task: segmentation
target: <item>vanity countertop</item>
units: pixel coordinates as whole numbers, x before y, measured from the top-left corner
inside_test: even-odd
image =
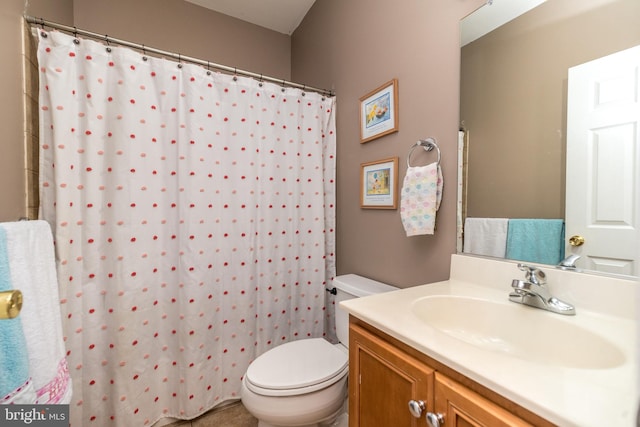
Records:
[[[450,280],[342,302],[340,306],[351,314],[391,336],[554,423],[563,426],[634,426],[639,399],[638,388],[638,356],[635,309],[637,283],[633,281],[598,277],[591,283],[592,277],[573,272],[558,272],[542,267],[547,272],[551,291],[576,306],[576,316],[565,316],[509,302],[510,280],[505,281],[504,277],[522,278],[514,263],[454,255]],[[451,335],[421,319],[415,313],[416,302],[434,296],[438,297],[447,296],[507,305],[505,313],[513,312],[513,308],[532,311],[528,316],[553,316],[550,321],[566,322],[563,326],[581,328],[602,337],[620,351],[616,362],[602,367],[576,367],[569,364],[527,359],[526,355],[515,355],[481,348]],[[621,298],[619,309],[611,300],[602,303],[603,310],[594,310],[592,306],[603,283],[607,288],[611,298]],[[522,327],[522,334],[535,333],[535,322],[530,322]],[[588,351],[599,352],[599,345],[595,344],[591,347]],[[473,283],[469,279],[469,269],[473,269]],[[517,322],[517,319],[504,318],[504,322]],[[563,292],[559,291],[558,282],[562,283]],[[592,293],[583,297],[582,292]],[[576,288],[576,284],[585,289]]]

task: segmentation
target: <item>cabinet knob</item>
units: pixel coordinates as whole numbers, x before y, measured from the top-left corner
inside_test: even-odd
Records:
[[[430,427],[444,427],[444,417],[441,413],[437,413],[427,412],[426,417],[427,421]]]
[[[422,412],[426,409],[426,405],[424,401],[420,400],[416,401],[417,400],[411,400],[408,402],[409,410],[412,416],[416,418],[420,418],[422,416]]]

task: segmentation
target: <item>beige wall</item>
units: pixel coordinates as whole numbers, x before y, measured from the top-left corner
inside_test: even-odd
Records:
[[[468,181],[468,215],[478,217],[506,217],[563,218],[565,206],[565,172],[567,71],[570,67],[640,44],[640,0],[618,0],[598,5],[582,0],[555,0],[546,3],[482,38],[464,47],[462,51],[462,87],[461,118],[470,133]]]
[[[338,274],[356,273],[402,287],[447,279],[449,275],[450,257],[456,250],[456,182],[459,77],[459,20],[482,4],[482,0],[428,0],[406,1],[370,0],[318,0],[292,37],[292,79],[317,86],[335,88],[337,94],[338,182],[336,248]],[[366,210],[359,207],[359,175],[361,163],[396,156],[400,159],[400,182],[405,175],[407,151],[416,139],[435,136],[441,149],[444,178],[444,198],[437,216],[436,235],[407,237],[401,223],[399,210]],[[392,78],[399,79],[399,132],[364,144],[359,144],[358,106],[360,97]],[[436,159],[434,154],[413,154],[412,164],[426,164]]]
[[[0,148],[2,155],[0,155],[0,167],[2,182],[2,188],[0,204],[0,215],[5,219],[15,220],[25,215],[24,205],[25,201],[24,154],[22,148],[23,142],[22,111],[22,94],[20,86],[22,65],[21,46],[21,23],[18,17],[22,10],[22,1],[10,0],[3,8],[0,14],[0,38],[3,42],[0,46],[0,54],[3,58],[3,64],[0,82],[0,92],[3,101],[0,105]]]
[[[21,88],[23,60],[22,51],[22,22],[20,18],[23,13],[24,5],[22,0],[9,0],[4,2],[0,10],[0,38],[3,42],[0,46],[0,54],[3,59],[3,66],[0,72],[0,94],[3,101],[0,105],[0,150],[0,189],[0,220],[15,220],[26,215],[26,187],[24,143],[23,108],[23,92]]]
[[[36,131],[23,124],[23,112],[24,100],[22,82],[22,16],[25,14],[111,36],[128,40],[189,56],[195,57],[288,80],[290,79],[290,37],[285,35],[234,19],[180,0],[3,0],[0,6],[0,53],[4,64],[0,73],[0,91],[3,101],[0,105],[0,193],[0,221],[11,221],[26,216],[26,182],[24,136]]]
[[[74,0],[74,23],[77,27],[173,52],[267,75],[288,80],[290,79],[290,37],[198,6],[182,0]]]

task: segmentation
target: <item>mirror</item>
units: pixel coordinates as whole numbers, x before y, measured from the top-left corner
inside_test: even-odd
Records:
[[[506,18],[507,22],[494,30],[480,31],[480,38],[463,36],[461,51],[461,79],[460,120],[467,137],[463,205],[458,217],[564,219],[565,215],[568,77],[568,70],[573,67],[640,44],[640,26],[636,25],[640,12],[640,2],[636,0],[534,0],[530,10],[508,12],[519,16]],[[484,22],[501,11],[501,3],[524,3],[507,0],[493,0],[461,21],[461,32],[466,35],[468,26]],[[587,269],[578,259],[577,268]],[[630,178],[637,180],[638,172]]]

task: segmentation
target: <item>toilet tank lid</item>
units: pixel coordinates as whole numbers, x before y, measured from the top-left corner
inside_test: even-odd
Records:
[[[375,294],[393,291],[399,288],[361,276],[354,274],[337,275],[333,280],[333,284],[337,289],[357,297],[362,297]]]

